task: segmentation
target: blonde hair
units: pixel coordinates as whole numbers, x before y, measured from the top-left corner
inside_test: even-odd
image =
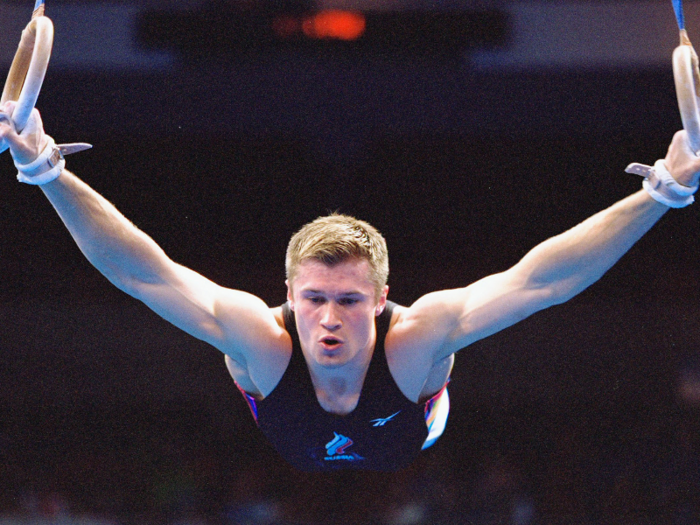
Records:
[[[304,226],[291,237],[286,254],[286,277],[291,286],[295,278],[299,265],[306,260],[316,260],[332,266],[354,258],[367,260],[371,268],[370,277],[379,298],[388,280],[389,268],[386,241],[376,228],[365,222],[350,216],[335,213],[327,216],[320,217]]]

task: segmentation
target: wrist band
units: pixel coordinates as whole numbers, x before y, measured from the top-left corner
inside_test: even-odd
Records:
[[[61,173],[65,165],[65,160],[61,150],[57,147],[53,138],[47,135],[48,141],[42,153],[32,162],[24,165],[16,163],[14,164],[18,170],[17,179],[21,182],[33,185],[43,185],[56,179]]]
[[[626,168],[625,172],[639,175],[645,178],[643,182],[643,187],[655,200],[672,208],[681,208],[690,205],[695,201],[693,195],[698,189],[698,185],[691,187],[684,186],[678,183],[667,170],[663,160],[658,160],[653,167],[636,163],[632,163]]]
[[[65,155],[91,148],[91,144],[80,143],[56,145],[54,139],[47,135],[48,140],[46,146],[37,158],[33,161],[27,164],[20,164],[15,161],[15,165],[18,170],[17,179],[20,182],[32,185],[41,185],[49,183],[59,177],[65,167]]]

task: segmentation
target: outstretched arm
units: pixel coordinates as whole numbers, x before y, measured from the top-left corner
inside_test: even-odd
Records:
[[[397,336],[409,334],[404,341],[414,340],[433,350],[431,359],[436,362],[476,341],[503,329],[544,308],[567,301],[596,281],[626,253],[668,210],[667,206],[651,198],[647,191],[641,190],[589,218],[573,228],[538,245],[513,267],[504,272],[489,276],[465,288],[432,293],[421,298],[402,314],[396,332]],[[684,131],[675,136],[665,160],[666,166],[677,182],[685,186],[695,186],[700,176],[700,160],[687,147]],[[419,352],[417,343],[411,346],[415,352]]]
[[[210,343],[243,365],[259,349],[274,348],[284,336],[269,308],[259,298],[244,292],[222,288],[199,274],[172,261],[153,240],[124,217],[113,205],[70,172],[63,170],[58,178],[40,186],[87,259],[116,286],[145,303],[161,316],[192,335]],[[0,123],[0,139],[7,140],[17,164],[27,164],[36,158],[47,142],[38,113],[34,113],[31,122],[19,137],[8,124]],[[10,113],[14,107],[10,104],[2,109]]]

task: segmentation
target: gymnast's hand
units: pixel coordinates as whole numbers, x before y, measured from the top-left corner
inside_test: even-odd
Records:
[[[0,106],[0,141],[4,141],[9,145],[11,153],[15,163],[25,165],[30,163],[36,159],[46,146],[49,139],[45,133],[43,128],[43,124],[38,110],[34,109],[31,114],[22,132],[18,134],[11,119],[17,103],[13,101],[9,101]]]
[[[683,186],[692,187],[696,186],[700,179],[700,157],[693,152],[690,147],[686,131],[679,131],[674,136],[664,161],[666,168],[677,182]]]

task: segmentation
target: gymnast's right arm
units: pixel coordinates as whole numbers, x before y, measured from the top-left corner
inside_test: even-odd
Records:
[[[113,205],[70,172],[63,169],[58,177],[39,186],[56,210],[82,252],[91,263],[117,287],[146,304],[159,315],[190,334],[213,345],[240,364],[244,364],[268,351],[274,351],[286,336],[272,312],[262,300],[248,293],[219,286],[203,276],[171,260],[153,240],[124,217]],[[8,124],[0,122],[0,138],[8,142],[16,164],[27,165],[37,157],[49,139],[44,134],[37,111],[33,117],[35,130],[19,135]],[[2,107],[7,111],[11,113],[12,107]]]

